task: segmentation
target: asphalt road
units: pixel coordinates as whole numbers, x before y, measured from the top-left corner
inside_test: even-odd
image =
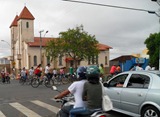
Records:
[[[43,85],[41,85],[37,88],[33,88],[29,85],[23,84],[25,85],[20,85],[18,81],[16,80],[11,80],[11,84],[4,84],[0,83],[0,117],[55,117],[55,114],[58,110],[60,106],[60,104],[55,102],[53,98],[58,92],[54,91],[49,88],[48,88]],[[108,112],[108,117],[130,117],[119,113],[113,112]],[[61,90],[62,90],[69,86],[67,85],[62,85],[57,88]]]

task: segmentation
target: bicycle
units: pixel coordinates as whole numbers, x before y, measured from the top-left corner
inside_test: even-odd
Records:
[[[34,88],[36,88],[40,85],[44,84],[47,88],[51,88],[54,84],[54,82],[52,78],[50,80],[45,74],[42,79],[38,76],[36,74],[35,78],[34,76],[31,82],[31,86]]]
[[[65,76],[67,77],[69,82],[72,83],[73,83],[73,82],[78,80],[76,74],[69,74],[69,73]]]
[[[54,85],[57,85],[66,84],[70,82],[68,77],[65,76],[67,75],[61,75],[59,74],[55,77],[53,74],[52,80],[54,81]]]

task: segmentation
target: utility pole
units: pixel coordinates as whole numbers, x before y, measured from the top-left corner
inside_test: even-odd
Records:
[[[39,31],[40,35],[40,64],[44,63],[42,61],[42,32],[44,32],[44,30],[41,30]],[[44,38],[45,36],[48,32],[47,30],[44,35]]]

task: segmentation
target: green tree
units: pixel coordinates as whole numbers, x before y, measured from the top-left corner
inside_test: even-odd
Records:
[[[59,35],[59,39],[56,40],[58,41],[53,40],[48,43],[47,42],[46,52],[46,56],[51,57],[55,59],[56,58],[61,54],[61,56],[65,55],[73,59],[74,68],[75,67],[77,67],[78,62],[80,62],[82,60],[88,60],[88,57],[91,56],[98,56],[99,51],[97,47],[98,42],[95,37],[89,34],[83,30],[83,26],[79,26],[74,29],[68,29],[68,31],[64,32],[60,32]]]
[[[150,36],[146,39],[144,43],[145,43],[147,48],[148,48],[149,51],[148,52],[149,58],[150,56],[149,60],[150,64],[155,67],[158,68],[159,68],[159,57],[160,43],[160,33],[153,33],[155,34],[150,34]]]
[[[99,52],[99,51],[97,47],[98,42],[95,37],[96,36],[93,36],[89,34],[83,30],[83,26],[82,25],[80,26],[72,29],[68,29],[68,31],[64,32],[60,32],[60,37],[64,42],[63,48],[65,53],[70,57],[73,59],[74,67],[77,67],[77,63],[84,59],[87,60],[89,56],[97,56]]]
[[[53,60],[53,63],[56,59],[60,54],[60,53],[64,53],[61,51],[63,51],[62,46],[63,42],[61,41],[64,41],[58,38],[51,40],[47,42],[45,49],[45,53],[46,57],[50,60],[51,63]]]

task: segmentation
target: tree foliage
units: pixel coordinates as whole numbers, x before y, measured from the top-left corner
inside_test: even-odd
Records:
[[[95,36],[90,35],[86,32],[83,30],[83,26],[79,26],[81,27],[77,27],[74,29],[70,29],[66,32],[61,32],[60,34],[60,38],[64,40],[65,44],[64,49],[65,53],[66,53],[71,57],[76,60],[79,60],[86,59],[89,57],[87,56],[92,56],[97,55],[99,51],[98,52],[97,46],[98,42],[95,37]]]
[[[160,33],[153,33],[155,34],[150,34],[150,36],[146,39],[144,43],[145,43],[147,48],[148,48],[149,52],[148,50],[148,55],[150,56],[149,61],[151,65],[156,67],[157,69],[159,66],[159,57],[160,43]]]
[[[47,46],[45,48],[45,54],[47,57],[48,58],[52,61],[56,59],[60,54],[60,53],[64,53],[61,51],[63,51],[62,46],[62,42],[63,44],[62,40],[57,38],[58,39],[50,40],[51,41],[47,42]]]
[[[97,47],[98,42],[95,37],[93,34],[93,36],[89,34],[83,30],[83,26],[79,26],[74,29],[68,29],[68,31],[64,32],[60,32],[59,35],[59,39],[56,39],[59,41],[53,41],[53,40],[48,43],[46,49],[46,54],[47,56],[51,56],[52,58],[56,58],[60,55],[59,54],[63,55],[67,55],[69,57],[73,59],[75,67],[76,67],[77,62],[82,60],[84,59],[88,59],[89,56],[97,56],[99,52],[98,48]]]

